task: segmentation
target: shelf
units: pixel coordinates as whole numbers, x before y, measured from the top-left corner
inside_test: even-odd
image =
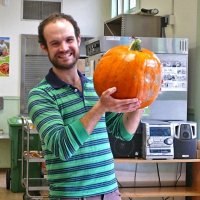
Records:
[[[107,36],[130,36],[130,37],[134,36],[139,37],[160,37],[161,35],[161,26],[160,19],[161,21],[161,16],[151,16],[127,14],[123,14],[109,20],[104,23],[104,35]],[[140,25],[142,24],[143,26]]]
[[[200,162],[200,159],[177,159],[161,160],[148,160],[142,159],[126,158],[117,158],[116,160],[115,158],[115,163],[145,163],[143,164],[152,163],[196,163]]]
[[[192,197],[192,200],[200,200],[200,169],[200,159],[181,159],[161,160],[149,160],[129,158],[122,158],[118,159],[115,159],[115,163],[133,163],[131,164],[138,163],[144,164],[153,163],[192,163],[192,183],[190,187],[188,186],[165,187],[148,187],[141,188],[128,187],[130,188],[125,187],[119,188],[120,193],[123,198],[139,198],[160,197],[181,197],[188,196]]]
[[[10,139],[9,135],[7,134],[1,134],[0,137],[0,139]]]
[[[167,197],[174,196],[172,197],[190,196],[200,196],[200,190],[197,190],[191,187],[159,187],[155,188],[151,187],[153,188],[119,188],[120,193],[123,198],[140,198],[159,197]]]
[[[43,158],[35,158],[29,157],[28,161],[31,163],[40,163],[45,162],[45,159]],[[27,160],[27,156],[25,156],[25,160]]]
[[[29,127],[29,129],[27,126],[25,127],[24,128],[26,132],[26,133],[31,134],[38,134],[38,130],[37,132],[36,128]]]
[[[30,191],[36,191],[47,190],[47,191],[49,190],[49,186],[48,181],[44,178],[29,178],[29,179],[24,178],[23,181],[24,186],[26,186],[26,188]],[[27,182],[28,179],[28,183]]]
[[[45,160],[42,154],[42,151],[29,151],[29,155],[26,150],[23,155],[24,159],[29,162],[34,162],[32,163],[37,162],[45,162]]]

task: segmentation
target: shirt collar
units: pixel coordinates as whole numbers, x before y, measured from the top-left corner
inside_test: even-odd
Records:
[[[68,84],[63,81],[57,77],[57,75],[53,72],[52,68],[51,68],[45,78],[46,78],[46,80],[53,88],[58,89],[71,84]],[[88,80],[78,69],[78,74],[81,80],[82,84],[88,81]]]

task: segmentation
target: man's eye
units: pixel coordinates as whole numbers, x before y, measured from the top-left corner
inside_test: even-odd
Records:
[[[72,38],[70,38],[66,40],[68,41],[66,42],[70,43],[74,41],[74,39]]]
[[[53,43],[50,45],[54,46],[58,46],[60,44],[58,43]]]

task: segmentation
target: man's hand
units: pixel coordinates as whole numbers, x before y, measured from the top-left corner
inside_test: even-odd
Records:
[[[111,96],[113,93],[117,91],[116,87],[112,87],[114,88],[110,88],[103,92],[100,98],[100,104],[104,112],[119,112],[117,113],[123,112],[121,113],[131,112],[137,110],[140,106],[141,102],[137,98],[129,99],[116,99]]]
[[[137,98],[129,99],[116,99],[111,96],[115,91],[116,93],[116,87],[110,88],[103,92],[101,96],[99,101],[94,105],[92,109],[88,112],[80,119],[82,123],[90,135],[97,123],[105,112],[125,113],[124,120],[125,127],[126,127],[128,131],[133,132],[134,132],[137,127],[141,116],[139,108],[141,103]]]

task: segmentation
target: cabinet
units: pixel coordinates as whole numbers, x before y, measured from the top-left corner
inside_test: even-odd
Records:
[[[153,160],[133,159],[115,159],[115,163],[127,163],[132,164],[130,163],[136,164],[134,163],[147,165],[150,163],[182,163],[191,164],[192,168],[191,169],[191,185],[189,186],[166,187],[138,188],[120,188],[120,193],[121,191],[122,198],[140,198],[161,197],[167,197],[171,196],[175,197],[188,196],[192,197],[192,200],[200,200],[200,159],[182,159],[162,160]]]

